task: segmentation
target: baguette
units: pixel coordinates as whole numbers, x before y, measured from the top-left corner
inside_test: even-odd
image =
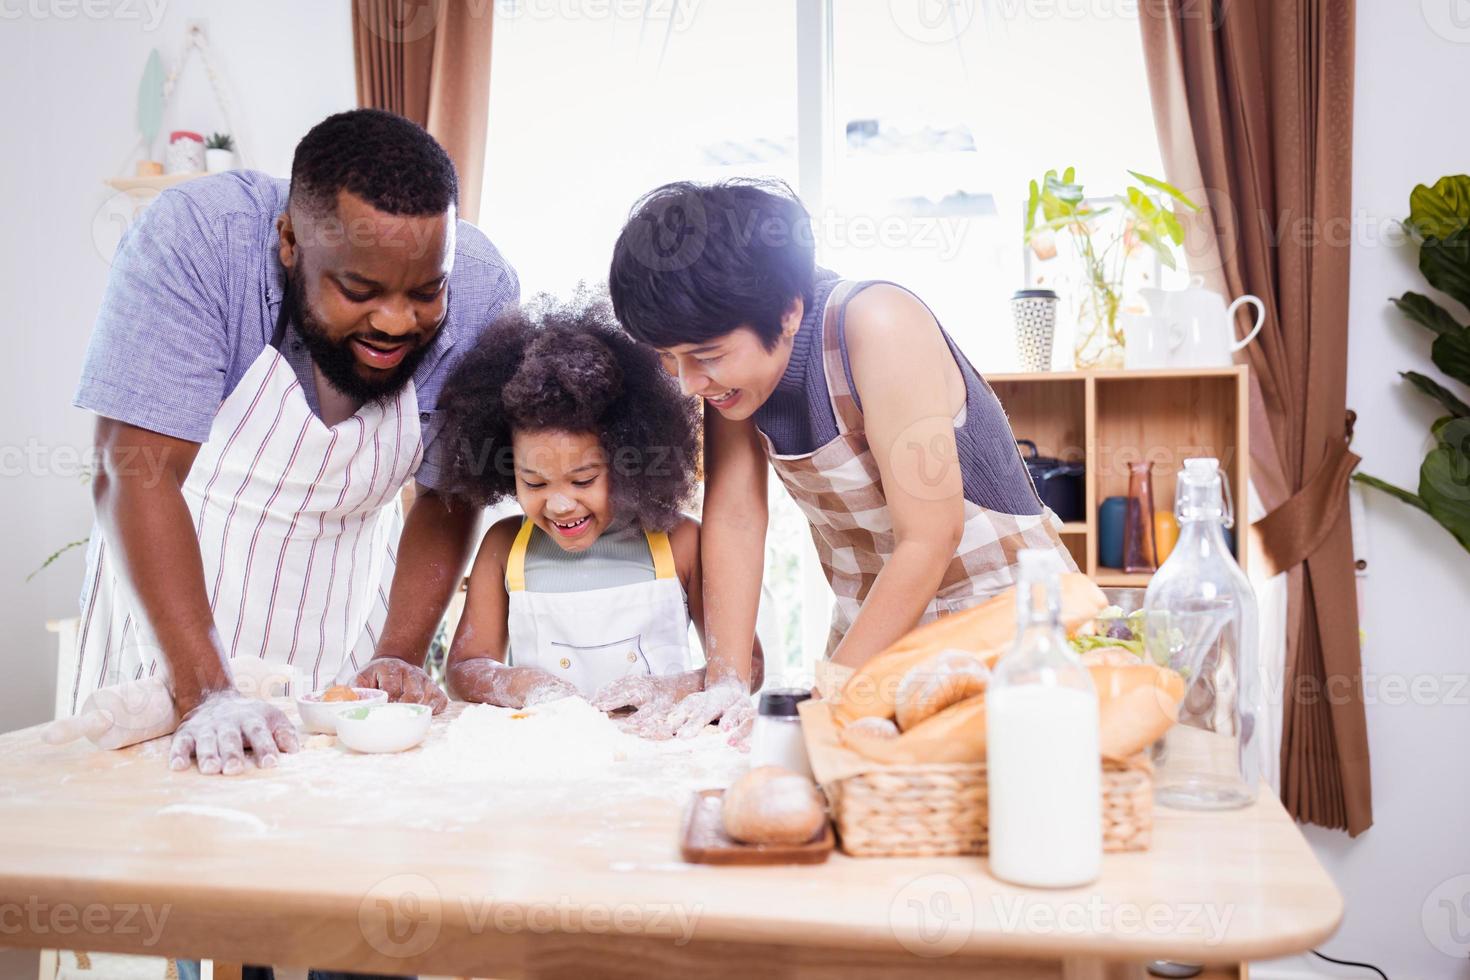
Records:
[[[1128,666],[1097,665],[1089,668],[1097,693],[1099,705],[1099,747],[1102,758],[1122,760],[1139,753],[1174,725],[1185,688],[1183,677],[1171,670],[1142,662]],[[937,763],[977,763],[986,760],[985,695],[978,695],[948,707],[895,737],[871,734],[867,722],[859,721],[838,730],[843,743],[866,757],[885,764],[906,765]]]
[[[989,667],[996,659],[1014,641],[1017,617],[1015,589],[1010,588],[974,607],[916,628],[854,672],[834,701],[833,713],[838,724],[846,724],[863,717],[896,718],[898,686],[909,672],[945,649],[964,650]],[[1069,633],[1093,620],[1108,604],[1100,588],[1082,573],[1069,573],[1061,576],[1062,622]]]

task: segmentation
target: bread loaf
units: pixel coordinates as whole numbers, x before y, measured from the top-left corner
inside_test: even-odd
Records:
[[[834,719],[841,725],[867,716],[896,718],[898,685],[913,668],[946,649],[966,650],[988,666],[1014,642],[1017,598],[1013,587],[971,608],[916,628],[858,669],[834,700]],[[1061,620],[1068,633],[1093,620],[1108,604],[1101,590],[1085,574],[1069,573],[1061,576],[1062,609]]]
[[[751,770],[735,781],[723,795],[722,820],[725,831],[733,839],[741,843],[797,845],[812,841],[828,820],[823,798],[810,780],[789,770],[775,766],[763,766]]]

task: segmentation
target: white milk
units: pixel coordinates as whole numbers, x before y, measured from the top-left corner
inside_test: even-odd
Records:
[[[1096,695],[1089,690],[1032,683],[990,689],[987,695],[989,830],[989,858],[992,875],[1015,884],[1040,887],[1067,887],[1089,883],[1100,875],[1101,829],[1099,719]]]

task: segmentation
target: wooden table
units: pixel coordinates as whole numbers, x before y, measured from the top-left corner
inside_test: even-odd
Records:
[[[1151,852],[1106,856],[1101,881],[1086,889],[1044,891],[1015,888],[990,878],[984,858],[852,859],[837,853],[824,866],[724,868],[682,864],[676,842],[683,790],[643,793],[635,777],[613,792],[498,787],[492,782],[446,784],[415,768],[412,755],[370,759],[319,745],[271,769],[229,778],[168,771],[165,741],[105,753],[84,742],[51,748],[31,729],[0,736],[0,944],[302,965],[388,973],[428,973],[487,977],[699,975],[1096,977],[1141,976],[1141,962],[1161,958],[1229,965],[1209,976],[1236,976],[1240,961],[1299,953],[1330,937],[1343,914],[1341,897],[1276,799],[1268,795],[1250,809],[1220,814],[1159,810]],[[364,790],[343,795],[322,772],[352,773]],[[442,741],[454,704],[429,737]]]

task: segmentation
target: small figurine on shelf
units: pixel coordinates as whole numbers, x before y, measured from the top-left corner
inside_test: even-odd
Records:
[[[214,132],[205,140],[206,171],[210,173],[218,173],[236,169],[235,145],[231,135],[224,133]]]

